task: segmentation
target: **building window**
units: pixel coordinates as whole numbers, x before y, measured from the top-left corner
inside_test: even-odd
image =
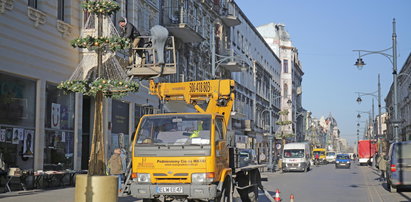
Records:
[[[283,69],[284,73],[288,73],[288,61],[289,60],[285,59],[283,61]]]
[[[58,0],[57,11],[57,19],[59,20],[64,21],[64,0]]]
[[[37,0],[28,0],[28,6],[33,8],[37,9]]]
[[[283,91],[284,89],[283,95],[284,93],[284,97],[288,97],[288,85],[284,83],[284,88]]]
[[[0,161],[4,162],[5,167],[18,167],[22,169],[32,169],[34,164],[33,158],[34,156],[34,140],[35,136],[34,132],[35,122],[36,90],[36,81],[31,80],[0,73],[0,153]]]
[[[63,90],[57,89],[56,84],[46,83],[46,106],[45,127],[45,131],[44,165],[43,170],[56,170],[73,169],[74,165],[74,156],[73,158],[74,150],[74,117],[75,97],[74,93],[66,94]]]

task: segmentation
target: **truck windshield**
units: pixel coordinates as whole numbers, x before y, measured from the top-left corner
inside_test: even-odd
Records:
[[[329,152],[328,151],[327,156],[335,156],[335,152]]]
[[[323,151],[313,151],[313,152],[314,157],[317,153],[319,156],[325,155],[325,152]]]
[[[139,132],[137,138],[136,144],[143,145],[161,145],[165,146],[174,145],[209,145],[210,143],[211,115],[163,115],[159,116],[153,116],[145,117],[142,121]]]
[[[304,150],[302,149],[291,149],[289,150],[284,150],[284,158],[303,158],[304,156]]]

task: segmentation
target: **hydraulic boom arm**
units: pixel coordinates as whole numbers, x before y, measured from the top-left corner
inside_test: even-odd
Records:
[[[198,112],[217,113],[223,115],[226,123],[225,124],[227,125],[230,118],[232,108],[234,101],[234,92],[235,80],[213,80],[197,81],[174,83],[155,83],[152,79],[150,82],[150,94],[158,96],[160,100],[169,101],[175,100],[178,101],[184,101],[188,104],[192,104]],[[206,110],[202,109],[198,104],[197,106],[197,101],[206,101],[208,105],[207,106]]]

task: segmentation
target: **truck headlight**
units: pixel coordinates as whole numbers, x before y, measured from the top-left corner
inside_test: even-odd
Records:
[[[137,173],[137,181],[140,183],[149,183],[151,182],[150,175],[149,173]]]
[[[193,173],[192,176],[192,183],[195,184],[208,184],[214,181],[214,173],[212,172],[208,172],[210,173]]]

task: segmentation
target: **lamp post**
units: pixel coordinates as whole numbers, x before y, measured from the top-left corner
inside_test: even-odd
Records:
[[[382,113],[381,111],[382,107],[381,102],[381,89],[380,78],[380,74],[378,74],[378,88],[377,92],[367,93],[365,92],[355,92],[359,95],[358,96],[356,100],[359,104],[362,102],[361,96],[372,96],[376,98],[378,102],[378,123],[377,134],[376,132],[377,137],[381,137],[382,133],[382,122],[381,117]],[[374,120],[374,115],[373,118]],[[377,96],[376,94],[377,93]]]
[[[359,119],[361,118],[361,114],[367,113],[369,116],[369,124],[375,125],[373,124],[374,122],[372,118],[371,111],[356,111],[358,112],[357,117]],[[372,139],[371,136],[373,134],[370,134],[369,139]]]
[[[390,122],[393,123],[394,135],[394,141],[397,142],[399,141],[398,130],[398,126],[399,122],[398,117],[398,103],[397,86],[398,88],[397,79],[398,75],[397,74],[397,44],[396,37],[397,39],[396,30],[396,22],[394,17],[392,24],[393,28],[392,39],[392,47],[382,50],[378,51],[360,50],[354,50],[352,51],[358,52],[359,56],[356,62],[355,63],[355,67],[356,65],[360,71],[365,64],[361,57],[373,54],[379,54],[384,56],[389,59],[389,60],[392,64],[393,70],[393,86],[394,84],[393,97],[394,118],[395,119]],[[385,53],[385,52],[389,50],[392,49],[392,55]],[[363,54],[360,53],[363,52]]]

